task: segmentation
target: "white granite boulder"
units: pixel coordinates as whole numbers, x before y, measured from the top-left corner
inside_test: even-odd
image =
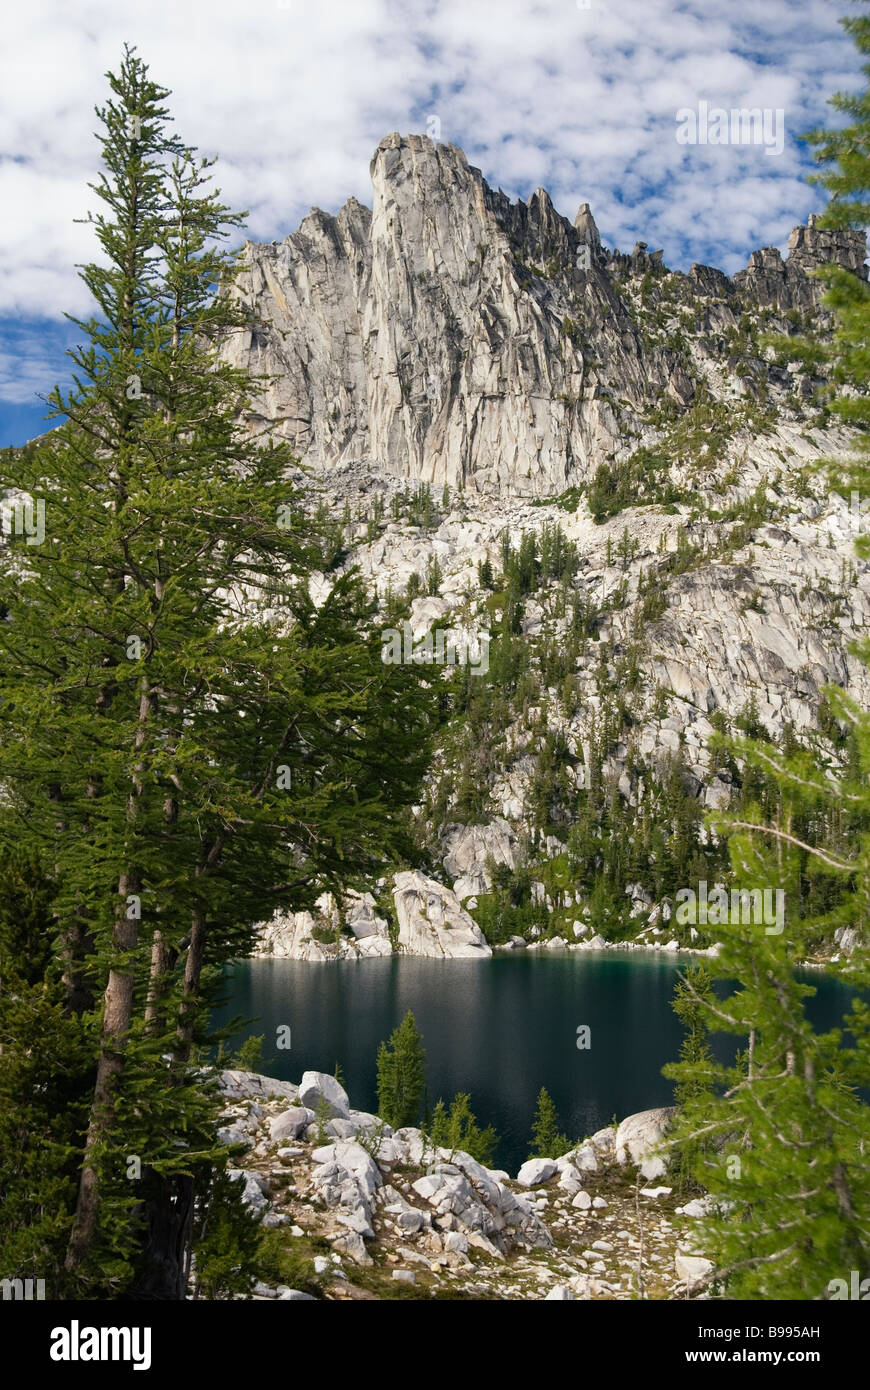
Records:
[[[533,1187],[548,1182],[557,1171],[557,1165],[554,1160],[547,1158],[531,1158],[522,1165],[517,1175],[516,1181],[523,1187]]]
[[[462,907],[456,894],[436,881],[416,871],[405,871],[395,875],[394,899],[399,927],[398,939],[400,948],[413,955],[437,958],[466,958],[483,959],[491,956],[492,952],[478,926]]]
[[[628,1116],[618,1126],[615,1138],[615,1161],[623,1166],[630,1162],[640,1167],[643,1176],[650,1180],[660,1176],[665,1170],[666,1165],[663,1158],[654,1153],[670,1126],[675,1111],[675,1107],[659,1107]]]
[[[329,1111],[329,1118],[350,1119],[350,1107],[347,1093],[334,1077],[328,1074],[312,1070],[304,1072],[299,1089],[299,1098],[303,1105],[316,1112],[319,1103],[324,1101]]]
[[[276,1116],[270,1118],[269,1125],[270,1137],[273,1142],[283,1142],[289,1139],[297,1139],[315,1119],[315,1112],[303,1105],[291,1107],[287,1110]]]
[[[676,1278],[686,1285],[689,1292],[694,1291],[714,1269],[713,1262],[701,1256],[679,1253],[675,1256],[674,1265]]]

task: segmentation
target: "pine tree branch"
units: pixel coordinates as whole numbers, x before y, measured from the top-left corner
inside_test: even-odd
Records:
[[[861,803],[866,800],[866,796],[859,793],[850,793],[844,790],[843,783],[836,777],[830,782],[816,782],[801,776],[792,770],[781,766],[774,758],[761,749],[752,747],[752,755],[772,768],[774,772],[785,779],[805,788],[816,791],[827,797],[834,793],[841,799]]]
[[[760,1265],[773,1263],[784,1258],[799,1247],[795,1243],[781,1250],[764,1256],[757,1256],[731,1265],[719,1270],[715,1270],[699,1279],[693,1281],[693,1288],[698,1289],[705,1288],[712,1284],[728,1278],[734,1273]]]
[[[719,823],[733,829],[744,829],[774,836],[778,839],[792,844],[816,856],[833,868],[847,872],[854,872],[859,866],[860,861],[856,860],[850,861],[835,860],[823,851],[786,832],[770,826],[740,821],[727,820]]]

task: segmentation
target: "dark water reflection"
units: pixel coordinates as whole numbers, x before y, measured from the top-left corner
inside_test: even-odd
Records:
[[[277,959],[241,962],[229,972],[230,1003],[215,1016],[219,1023],[238,1013],[256,1020],[239,1035],[264,1034],[264,1072],[296,1082],[309,1067],[332,1072],[339,1061],[353,1105],[376,1111],[375,1062],[378,1046],[411,1009],[425,1040],[430,1103],[469,1090],[478,1121],[495,1126],[500,1136],[496,1162],[513,1173],[528,1154],[530,1132],[538,1090],[545,1084],[556,1103],[562,1129],[578,1138],[632,1112],[672,1102],[672,1088],[659,1069],[677,1057],[683,1033],[671,1007],[678,963],[656,952],[500,953],[490,961],[437,961],[396,957],[372,961],[311,964]],[[820,990],[810,1009],[817,1026],[830,1027],[839,1021],[844,989],[814,972],[805,977]],[[276,1029],[283,1024],[291,1027],[291,1050],[276,1049]],[[584,1023],[591,1028],[591,1050],[577,1050],[577,1028]],[[735,1040],[721,1036],[715,1046],[722,1059],[734,1054]]]

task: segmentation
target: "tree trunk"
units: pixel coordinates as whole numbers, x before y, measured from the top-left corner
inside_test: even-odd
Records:
[[[130,1291],[130,1297],[139,1300],[184,1300],[186,1293],[190,1267],[195,1196],[194,1178],[180,1173],[167,1178],[148,1170],[146,1180],[145,1208],[147,1212],[147,1227],[143,1242],[143,1251],[139,1272]]]
[[[94,942],[89,926],[82,918],[74,918],[70,925],[62,932],[62,956],[64,964],[62,979],[65,991],[64,1013],[67,1017],[78,1016],[91,1010],[95,1004],[92,985],[86,969],[86,964],[93,951]]]
[[[126,1043],[133,1016],[134,968],[125,962],[121,967],[110,966],[105,994],[99,1061],[82,1166],[76,1210],[65,1261],[66,1269],[75,1270],[87,1257],[96,1233],[100,1199],[100,1177],[95,1154],[100,1143],[111,1128],[114,1117],[116,1084],[124,1068]],[[122,959],[135,952],[138,944],[138,915],[128,916],[127,899],[138,892],[140,886],[135,871],[128,868],[119,876],[118,889],[119,900],[113,935],[113,947]],[[152,712],[152,703],[147,680],[142,677],[137,730],[134,743],[134,752],[140,755],[146,739],[146,727]],[[138,799],[142,791],[142,764],[138,760],[134,766],[132,788],[127,800],[127,825],[131,830],[136,820]]]
[[[116,1082],[123,1070],[125,1044],[133,1013],[134,974],[130,971],[111,968],[105,992],[100,1054],[81,1174],[76,1212],[65,1262],[67,1270],[76,1269],[86,1258],[96,1231],[99,1202],[99,1175],[94,1156],[98,1143],[110,1128],[114,1112]],[[114,940],[119,953],[135,950],[138,938],[137,922],[127,918],[123,910],[116,922]],[[135,886],[131,876],[124,874],[119,883],[119,895],[125,900]]]
[[[186,1063],[190,1056],[197,1010],[196,1001],[203,964],[207,930],[204,910],[198,906],[194,912],[184,974],[183,997],[179,1007],[176,1033],[175,1054],[177,1061]]]
[[[145,1011],[146,1032],[154,1037],[159,1033],[162,1017],[161,1003],[169,982],[169,977],[177,960],[178,952],[168,944],[161,929],[156,927],[153,935],[149,979]],[[177,824],[178,814],[178,800],[175,794],[171,793],[164,800],[164,817],[167,825]]]
[[[149,1187],[146,1191],[147,1233],[144,1244],[142,1270],[131,1295],[137,1298],[179,1300],[185,1296],[191,1258],[195,1196],[194,1180],[180,1173],[167,1179],[151,1173]],[[207,929],[204,911],[198,907],[193,916],[184,972],[183,996],[178,1009],[173,1067],[169,1079],[170,1086],[179,1083],[190,1056],[197,1013],[196,1001],[203,963]],[[159,1000],[150,998],[160,981],[160,961],[167,949],[156,931],[152,948],[151,984],[146,1019],[153,1032],[158,1032],[161,1025]]]
[[[153,932],[148,990],[144,1014],[147,1033],[152,1036],[159,1034],[163,1020],[162,1003],[177,956],[177,951],[167,943],[159,927]]]

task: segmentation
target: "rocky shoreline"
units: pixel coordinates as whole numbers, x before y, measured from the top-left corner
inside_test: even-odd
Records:
[[[311,961],[360,960],[400,954],[437,959],[485,959],[497,951],[522,949],[533,950],[655,950],[713,956],[718,952],[717,944],[704,948],[682,946],[676,939],[609,942],[580,918],[573,923],[574,941],[559,935],[550,938],[513,936],[508,942],[490,946],[468,909],[477,905],[473,896],[464,905],[455,891],[417,871],[405,871],[393,875],[394,924],[380,912],[374,894],[349,892],[338,904],[332,894],[324,894],[317,900],[317,912],[279,913],[267,923],[260,924],[256,957]],[[662,910],[654,907],[646,931],[666,936],[664,929],[656,926]]]
[[[591,929],[586,908],[575,894],[574,905],[578,915],[571,928],[574,941],[560,934],[545,937],[539,927],[532,927],[529,939],[516,935],[491,947],[471,914],[477,903],[475,895],[459,900],[460,880],[453,889],[418,871],[403,871],[393,875],[392,909],[384,906],[388,880],[379,880],[380,901],[370,892],[349,892],[339,901],[326,892],[316,901],[316,912],[278,912],[270,921],[259,924],[254,957],[314,962],[360,960],[399,955],[436,959],[489,959],[496,952],[520,950],[611,951],[651,951],[684,956],[716,958],[721,944],[696,945],[697,931],[690,928],[693,940],[688,944],[669,934],[670,903],[654,904],[644,896],[637,898],[638,933],[634,939],[611,941]],[[833,941],[837,949],[823,958],[799,963],[808,968],[822,966],[852,952],[855,942],[854,928],[838,928]],[[553,906],[540,884],[541,901]]]
[[[562,1157],[529,1159],[513,1179],[505,1171],[488,1169],[464,1152],[433,1147],[419,1128],[391,1129],[375,1116],[352,1108],[345,1090],[327,1073],[306,1072],[298,1085],[232,1069],[221,1073],[219,1083],[225,1103],[223,1142],[241,1147],[232,1176],[244,1185],[244,1199],[279,1236],[301,1276],[302,1288],[257,1283],[252,1298],[287,1300],[374,1300],[405,1297],[498,1300],[616,1300],[703,1297],[711,1265],[698,1250],[697,1221],[707,1213],[708,1198],[685,1201],[667,1181],[666,1160],[657,1153],[673,1114],[669,1107],[640,1112],[595,1133]]]

